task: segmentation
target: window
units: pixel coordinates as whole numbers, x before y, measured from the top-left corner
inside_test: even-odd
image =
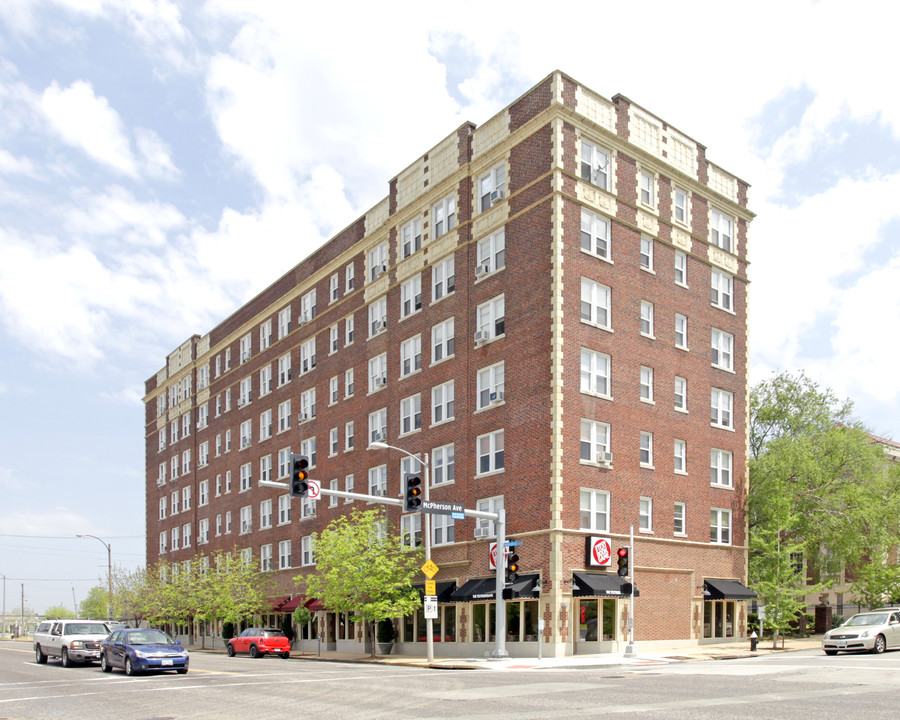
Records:
[[[606,423],[582,418],[580,428],[580,461],[595,464],[607,463],[611,461],[610,444],[610,426]]]
[[[353,290],[355,286],[354,267],[352,263],[345,266],[345,292],[349,292]]]
[[[673,529],[675,535],[686,535],[686,504],[683,502],[674,502]]]
[[[609,287],[600,284],[592,280],[582,277],[581,282],[581,321],[609,330],[611,326],[610,307],[611,291]]]
[[[689,225],[688,214],[688,192],[675,185],[673,192],[673,217],[675,221],[685,225]]]
[[[329,281],[329,302],[332,303],[336,301],[339,297],[339,277],[338,273],[335,273],[330,276]]]
[[[400,352],[401,377],[407,376],[421,369],[421,336],[417,335],[406,340],[401,343]]]
[[[431,481],[432,485],[438,485],[455,481],[455,444],[450,444],[436,448],[432,451],[431,474]]]
[[[610,219],[601,216],[582,208],[581,213],[581,250],[596,255],[606,260],[610,260]]]
[[[505,229],[501,228],[478,242],[477,249],[476,279],[497,271],[505,267]]]
[[[381,297],[370,304],[368,308],[369,330],[369,338],[377,335],[386,330],[387,324],[387,304],[386,297]]]
[[[417,430],[421,429],[421,395],[417,394],[416,395],[403,399],[400,404],[401,422],[401,435],[410,433]]]
[[[434,364],[454,355],[455,351],[455,324],[454,317],[432,326],[432,357],[431,362]]]
[[[316,464],[316,437],[310,437],[302,440],[300,444],[300,454],[307,457],[311,468],[315,468]]]
[[[383,442],[386,438],[386,426],[387,422],[386,409],[382,408],[369,414],[368,418],[369,434],[369,442]]]
[[[160,430],[158,436],[158,451],[162,451],[166,448],[167,444],[167,429],[164,425]]]
[[[291,380],[291,355],[289,353],[278,358],[278,383],[279,387],[287,383]]]
[[[252,338],[249,333],[240,339],[240,360],[242,364],[250,359],[251,355]]]
[[[421,275],[417,274],[401,284],[401,318],[405,318],[422,308],[421,287]]]
[[[304,374],[309,372],[316,367],[316,339],[314,337],[300,345],[300,373]]]
[[[434,302],[442,298],[451,293],[455,290],[455,257],[451,255],[435,264],[432,268],[432,301]]]
[[[653,528],[652,523],[652,499],[648,497],[641,497],[639,501],[639,530],[642,532],[652,532]]]
[[[170,530],[171,546],[172,550],[178,550],[180,547],[180,527],[175,527]]]
[[[712,448],[710,454],[711,481],[711,485],[722,487],[732,487],[732,452],[720,449]]]
[[[272,418],[273,414],[271,409],[263,412],[260,416],[259,438],[261,442],[271,437],[273,426]]]
[[[240,446],[242,450],[249,447],[252,442],[252,420],[246,420],[240,424]]]
[[[733,277],[727,273],[714,269],[711,272],[711,302],[713,306],[729,311],[733,311]]]
[[[581,161],[580,170],[581,178],[605,190],[609,190],[610,168],[610,153],[594,144],[583,140],[581,144]]]
[[[300,509],[300,520],[311,518],[317,516],[317,501],[308,497],[301,498]]]
[[[316,388],[314,387],[301,393],[300,398],[299,422],[305,422],[316,417]]]
[[[240,512],[240,528],[239,533],[243,535],[252,531],[252,506],[248,506],[241,507]]]
[[[229,535],[232,531],[232,513],[230,510],[225,513],[225,533]]]
[[[400,234],[401,258],[407,258],[421,249],[422,241],[422,219],[418,217],[412,220],[401,227]]]
[[[505,334],[505,295],[500,295],[478,306],[476,313],[477,328],[475,338],[476,343],[489,341]]]
[[[259,330],[259,335],[260,341],[259,348],[261,352],[266,349],[271,345],[272,335],[272,324],[271,319],[261,324]]]
[[[604,532],[609,532],[609,492],[582,488],[580,492],[580,529]]]
[[[198,467],[204,467],[208,465],[209,459],[209,441],[205,441],[199,445],[198,456]]]
[[[640,312],[640,331],[642,335],[652,338],[654,337],[654,304],[648,301],[641,301]]]
[[[168,463],[164,462],[159,464],[157,483],[159,485],[165,484],[167,476],[167,464]]]
[[[354,421],[347,421],[345,424],[345,451],[351,451],[354,447],[354,441],[355,425]]]
[[[164,496],[160,498],[158,504],[159,512],[158,519],[166,519],[167,515],[168,498]]]
[[[455,540],[455,524],[453,518],[449,515],[435,514],[431,516],[432,520],[432,525],[431,529],[432,535],[432,545],[435,546],[453,543]]]
[[[713,328],[711,332],[712,366],[729,371],[733,371],[733,348],[734,340],[733,336],[729,333]]]
[[[354,339],[355,322],[353,314],[345,318],[345,346],[348,346],[352,344]]]
[[[278,404],[278,433],[283,432],[290,429],[291,421],[291,399]]]
[[[710,212],[710,243],[728,252],[733,252],[733,230],[734,218],[717,210],[713,209]]]
[[[386,353],[383,353],[369,360],[368,366],[369,374],[369,394],[386,387],[387,379],[387,358]]]
[[[334,376],[329,379],[329,396],[328,394],[329,405],[335,405],[339,400],[339,376]]]
[[[440,237],[452,229],[456,224],[456,204],[454,195],[449,195],[443,199],[432,207],[433,226],[434,236],[435,239]]]
[[[251,489],[252,481],[252,468],[251,463],[245,463],[240,466],[240,492],[244,492]]]
[[[716,544],[731,545],[731,511],[726,509],[712,508],[710,515],[710,542]]]
[[[654,403],[653,382],[653,369],[651,368],[642,366],[640,369],[640,400],[647,402]]]
[[[209,502],[209,480],[204,480],[199,483],[198,490],[198,507],[206,506]]]
[[[301,564],[305,566],[315,565],[314,544],[314,540],[312,536],[308,535],[301,538]]]
[[[640,264],[641,268],[653,272],[653,261],[654,243],[653,238],[642,234],[640,241]]]
[[[674,439],[674,472],[680,474],[686,474],[686,442],[679,439]]]
[[[500,430],[477,437],[477,476],[500,471],[504,469],[504,430]]]
[[[231,364],[231,347],[225,349],[224,354],[224,370],[226,371],[230,370]]]
[[[260,523],[259,525],[260,529],[269,528],[273,526],[273,503],[271,499],[268,499],[260,502]]]
[[[191,492],[192,488],[189,486],[182,488],[182,511],[189,511],[191,507]]]
[[[345,492],[350,493],[354,492],[354,475],[350,474],[345,477],[345,484],[344,488]],[[353,503],[353,498],[345,498],[345,504]]]
[[[505,197],[505,164],[501,163],[480,177],[478,183],[479,205],[479,211],[483,212],[489,209],[495,204]]]
[[[209,364],[201,366],[198,370],[198,390],[204,389],[209,386],[209,370],[210,372]]]
[[[191,416],[190,411],[182,416],[182,437],[186,438],[190,435],[191,427]]]
[[[505,363],[501,362],[478,371],[477,376],[477,409],[482,409],[503,402],[505,398]]]
[[[287,569],[291,567],[291,540],[279,541],[278,547],[279,557],[279,569]]]
[[[479,499],[476,502],[476,511],[485,512],[498,513],[504,506],[504,497],[502,495]],[[496,532],[495,521],[483,518],[476,519],[476,526],[475,537],[496,537]]]
[[[677,348],[687,350],[687,317],[677,313],[675,315],[675,345]]]
[[[408,548],[413,548],[421,546],[422,542],[422,516],[420,512],[401,516],[401,522],[400,533],[402,546]]]
[[[715,426],[724,428],[733,429],[733,393],[721,389],[711,388],[711,423]]]
[[[329,456],[332,457],[337,455],[339,449],[338,428],[334,428],[330,429],[329,434]]]
[[[387,473],[386,464],[381,466],[370,468],[368,473],[369,477],[368,494],[375,496],[386,496],[387,490]]]
[[[432,388],[432,424],[438,424],[453,419],[455,411],[455,391],[454,382],[452,380]]]
[[[291,449],[289,448],[283,448],[278,451],[278,478],[285,478],[289,475],[291,466]]]
[[[653,434],[649,432],[643,431],[640,434],[640,465],[643,467],[653,467]]]
[[[283,495],[278,497],[278,524],[281,525],[287,524],[291,522],[291,495]]]
[[[238,403],[239,407],[248,404],[252,399],[252,378],[246,378],[241,380],[239,386],[239,396]]]
[[[610,397],[610,359],[608,355],[582,348],[581,353],[580,392],[605,397]]]
[[[337,324],[335,324],[329,327],[329,354],[332,354],[338,351],[339,347],[339,328]]]
[[[679,411],[687,412],[686,400],[687,386],[687,380],[682,377],[676,376],[674,380],[674,408]]]
[[[180,494],[177,490],[172,492],[170,497],[171,499],[171,515],[177,515],[179,511]]]
[[[639,177],[639,200],[641,204],[650,207],[655,207],[655,176],[645,171],[641,171]]]
[[[370,250],[367,255],[368,267],[368,276],[370,282],[375,280],[387,271],[388,249],[387,243],[383,242]]]
[[[338,497],[332,494],[329,498],[329,507],[336,507],[338,504]],[[329,482],[329,488],[333,491],[338,491],[338,479],[334,479]]]
[[[348,368],[350,369],[345,370],[344,376],[345,390],[345,398],[351,398],[354,394],[354,377],[355,373],[353,368]]]
[[[675,250],[674,257],[675,280],[676,284],[687,287],[687,256],[685,252],[679,250]]]
[[[198,535],[197,540],[198,544],[208,544],[209,540],[209,518],[199,519],[198,526]]]

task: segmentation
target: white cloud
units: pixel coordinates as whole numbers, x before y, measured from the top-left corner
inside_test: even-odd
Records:
[[[161,247],[168,243],[173,232],[186,226],[186,218],[174,206],[156,201],[139,201],[130,190],[115,185],[103,192],[95,194],[83,191],[76,194],[75,202],[64,211],[66,229],[79,238],[91,237],[106,238],[116,244],[124,240],[131,244]]]
[[[144,128],[136,128],[134,132],[137,149],[141,158],[144,171],[146,175],[152,178],[167,180],[174,180],[181,174],[172,161],[168,145],[152,130]]]
[[[40,104],[50,125],[64,142],[81,150],[98,162],[128,177],[137,178],[137,168],[123,124],[118,114],[109,104],[106,98],[95,95],[92,85],[88,82],[79,79],[63,90],[55,80],[42,94]]]
[[[17,157],[6,151],[0,148],[0,174],[19,175],[35,177],[37,172],[33,162],[27,157]]]

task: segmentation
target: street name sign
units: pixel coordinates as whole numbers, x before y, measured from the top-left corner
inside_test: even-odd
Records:
[[[423,500],[420,508],[422,512],[433,514],[438,514],[451,515],[458,514],[464,518],[465,505],[462,503],[427,500]]]

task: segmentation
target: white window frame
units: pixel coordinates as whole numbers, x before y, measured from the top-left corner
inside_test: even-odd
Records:
[[[580,529],[599,532],[609,532],[610,522],[610,495],[608,491],[582,487],[580,491]]]
[[[505,335],[505,295],[501,294],[479,305],[476,310],[476,338],[484,342],[489,342]]]
[[[451,380],[432,388],[431,394],[432,416],[432,425],[435,425],[454,420],[455,418],[455,381]]]
[[[676,312],[675,317],[675,347],[682,350],[688,350],[688,318],[684,315]]]
[[[400,377],[403,378],[421,370],[422,361],[421,354],[421,335],[419,334],[402,341],[400,348]]]
[[[580,422],[580,464],[600,465],[604,463],[604,457],[610,453],[610,424],[587,418],[582,418]]]
[[[505,268],[505,228],[502,227],[478,241],[476,257],[477,261],[475,275],[476,281]]]
[[[734,279],[732,275],[724,271],[713,268],[711,271],[711,304],[715,307],[734,313]]]
[[[612,152],[590,141],[581,139],[580,168],[580,177],[603,190],[610,191],[610,182],[612,175],[611,168]]]
[[[382,296],[368,305],[368,316],[369,338],[375,337],[385,331],[387,326],[387,300],[386,296]]]
[[[370,394],[376,392],[385,388],[387,384],[387,353],[382,353],[377,356],[369,359],[368,364],[368,382]]]
[[[640,269],[653,273],[654,271],[654,239],[648,235],[642,234],[640,238]]]
[[[729,509],[712,507],[710,514],[710,544],[732,545],[732,511]]]
[[[315,565],[315,544],[313,536],[309,535],[301,537],[301,566],[311,566]]]
[[[387,408],[381,408],[368,414],[368,427],[369,443],[378,441],[381,442],[386,442],[387,416]]]
[[[306,374],[312,371],[316,366],[316,337],[314,336],[300,345],[300,375]]]
[[[453,229],[456,225],[456,201],[455,194],[452,193],[432,206],[432,216],[433,238],[437,239]]]
[[[291,568],[291,559],[292,543],[290,539],[284,540],[278,542],[279,566],[279,570],[282,570]]]
[[[638,177],[638,200],[641,205],[655,209],[656,205],[656,178],[654,174],[645,170],[640,170]]]
[[[722,449],[716,448],[711,448],[710,453],[710,485],[714,487],[729,488],[733,488],[733,452]]]
[[[675,283],[680,286],[684,287],[688,287],[687,263],[688,259],[687,254],[683,251],[679,250],[675,250],[674,255],[674,263]]]
[[[607,261],[611,260],[611,219],[582,207],[581,212],[581,250],[589,254]]]
[[[581,304],[580,317],[582,322],[607,330],[611,330],[611,289],[607,286],[588,278],[581,277]]]
[[[582,347],[580,365],[580,392],[586,394],[604,398],[611,399],[611,359],[609,355]]]
[[[278,405],[278,432],[280,433],[289,430],[291,426],[291,400],[289,399],[284,401]]]
[[[506,194],[506,171],[505,162],[501,162],[479,177],[477,185],[477,206],[480,213],[488,210],[503,199]]]
[[[673,220],[687,227],[690,225],[690,197],[688,191],[676,185],[673,186],[672,203],[672,216]]]
[[[499,429],[479,436],[476,440],[476,476],[483,476],[505,471],[505,429]]]
[[[505,402],[505,362],[502,361],[493,365],[478,370],[476,378],[476,409],[481,410]]]
[[[422,217],[415,217],[400,228],[399,237],[399,241],[402,259],[409,257],[419,251],[422,246]]]
[[[719,388],[711,388],[711,426],[729,429],[733,429],[734,416],[733,409],[733,393]]]
[[[402,282],[400,288],[401,303],[400,318],[403,319],[409,317],[422,309],[422,289],[421,274],[418,273]]]
[[[734,370],[734,336],[730,333],[715,328],[711,328],[711,363],[713,367],[731,372]]]
[[[406,435],[417,431],[421,429],[421,394],[418,394],[405,398],[400,401],[400,436]]]
[[[680,376],[675,376],[674,381],[674,410],[687,413],[687,379]]]
[[[654,372],[652,367],[640,366],[640,400],[649,403],[654,403]]]
[[[686,460],[686,441],[679,439],[674,439],[673,444],[673,463],[674,473],[687,475]]]
[[[355,333],[355,318],[352,314],[345,317],[345,347],[353,344]]]
[[[710,208],[710,244],[730,253],[734,253],[735,244],[734,237],[735,220],[734,216],[725,213],[715,208]]]
[[[292,360],[290,352],[278,358],[278,386],[280,387],[290,382],[292,376],[291,369]]]
[[[340,281],[338,273],[333,273],[329,279],[329,303],[335,302],[339,297],[339,289]]]
[[[431,274],[432,282],[432,304],[455,291],[455,256],[451,255],[444,258],[433,265]]]
[[[686,513],[686,503],[681,501],[674,501],[673,518],[673,534],[676,536],[687,536]]]
[[[653,443],[653,433],[646,431],[640,431],[640,466],[646,468],[654,468]]]
[[[455,318],[452,317],[433,326],[431,336],[431,364],[433,365],[455,356]]]
[[[639,498],[639,532],[646,533],[653,533],[653,503],[652,498],[644,496]]]
[[[654,303],[642,299],[640,307],[640,334],[645,337],[655,339],[654,328]]]
[[[432,520],[431,524],[432,544],[433,547],[455,543],[455,522],[450,515],[434,514],[430,516]]]
[[[432,449],[431,470],[430,479],[432,486],[442,485],[455,482],[455,444],[452,443]]]
[[[369,468],[368,473],[368,494],[374,496],[385,497],[387,494],[387,466],[383,464],[375,467]]]

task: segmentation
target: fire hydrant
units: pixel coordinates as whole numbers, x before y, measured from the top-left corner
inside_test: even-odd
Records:
[[[758,637],[757,633],[754,630],[749,637],[750,641],[750,648],[751,652],[756,652],[757,649]]]

